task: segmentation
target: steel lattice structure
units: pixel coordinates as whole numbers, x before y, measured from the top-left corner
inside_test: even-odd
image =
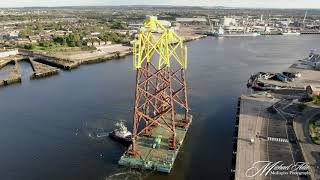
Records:
[[[168,131],[172,134],[168,141],[168,146],[171,150],[175,149],[177,144],[176,139],[176,126],[185,127],[189,124],[189,109],[187,95],[187,88],[185,76],[185,70],[187,67],[187,48],[184,46],[183,39],[176,34],[172,30],[165,28],[155,17],[149,17],[146,21],[138,34],[133,47],[134,59],[134,67],[136,70],[136,83],[134,109],[133,126],[132,145],[128,152],[131,156],[135,156],[139,154],[136,148],[136,139],[140,136],[151,136],[152,127],[159,126]],[[177,121],[175,117],[176,113],[184,113],[184,119]]]

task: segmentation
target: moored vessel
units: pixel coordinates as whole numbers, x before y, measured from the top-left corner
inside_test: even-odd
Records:
[[[249,33],[243,32],[245,33],[229,33],[223,35],[226,37],[255,37],[261,35],[258,33]]]

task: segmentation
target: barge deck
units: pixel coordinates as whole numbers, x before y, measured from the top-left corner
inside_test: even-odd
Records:
[[[163,128],[158,126],[153,128],[151,132],[151,136],[138,136],[136,141],[137,143],[137,147],[138,155],[134,157],[129,155],[126,151],[120,159],[118,163],[119,165],[126,166],[132,168],[151,170],[153,170],[166,173],[170,173],[172,167],[185,138],[187,132],[192,121],[192,117],[190,114],[189,123],[184,127],[179,127],[179,121],[183,121],[184,115],[180,114],[176,114],[177,125],[176,130],[176,136],[178,144],[176,150],[169,150],[168,143],[170,136],[171,138],[171,133]],[[153,148],[155,138],[159,137],[163,137],[161,139],[160,148]],[[129,149],[132,147],[130,145]]]

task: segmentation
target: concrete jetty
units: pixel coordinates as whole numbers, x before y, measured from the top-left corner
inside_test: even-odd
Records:
[[[128,55],[132,53],[131,52],[130,47],[126,46],[123,46],[119,47],[115,45],[114,45],[107,48],[103,48],[93,51],[87,51],[71,53],[71,54],[66,53],[62,53],[54,55],[45,54],[29,50],[21,49],[19,51],[22,55],[30,57],[35,61],[44,64],[65,70],[69,70],[77,68],[81,65],[84,64],[90,64],[102,62],[113,59],[117,59]],[[113,49],[120,49],[120,51],[116,51]]]
[[[307,34],[314,35],[320,35],[320,31],[301,31],[301,34],[304,35],[309,35]]]
[[[290,131],[289,124],[289,120],[285,120],[282,116],[277,113],[271,113],[270,108],[276,108],[281,105],[276,104],[280,100],[266,94],[255,96],[248,96],[242,95],[239,105],[239,121],[237,139],[236,157],[234,173],[234,179],[238,180],[257,179],[286,179],[290,180],[295,179],[306,179],[306,176],[299,176],[291,174],[287,174],[281,175],[276,173],[285,173],[288,171],[274,171],[269,173],[263,172],[258,172],[258,169],[263,169],[267,162],[275,163],[280,161],[285,165],[289,165],[293,163],[301,161],[297,155],[298,150],[294,144],[295,142],[294,133]]]
[[[35,61],[31,58],[28,59],[31,65],[33,70],[33,74],[31,75],[30,79],[37,79],[46,77],[58,74],[58,69],[41,63]]]
[[[11,84],[20,83],[21,81],[21,74],[20,69],[19,62],[24,61],[28,62],[32,68],[33,72],[30,76],[31,81],[32,80],[50,76],[57,74],[58,74],[58,69],[41,63],[36,62],[33,58],[26,57],[22,56],[11,56],[9,57],[0,59],[0,70],[4,68],[5,66],[7,69],[7,74],[4,78],[0,80],[0,86],[6,86]]]
[[[38,54],[33,56],[34,60],[34,61],[51,66],[62,69],[67,70],[75,69],[76,68],[80,66],[80,63],[64,59],[54,57]]]
[[[270,79],[258,78],[257,80],[261,85],[259,86],[266,87],[270,86],[277,87],[280,89],[286,89],[291,91],[293,90],[297,90],[304,91],[307,86],[311,84],[314,85],[319,84],[319,80],[318,78],[320,75],[320,71],[314,69],[313,67],[299,63],[295,63],[285,70],[283,71],[285,72],[296,73],[300,73],[302,77],[297,78],[296,77],[294,81],[285,81],[285,82],[278,80]],[[296,93],[291,93],[292,96]],[[281,73],[283,72],[278,72]]]
[[[126,56],[132,54],[131,50],[129,51],[117,52],[106,55],[84,59],[78,60],[79,64],[92,64],[96,63],[103,62],[114,59],[118,59]]]
[[[4,79],[0,80],[0,86],[6,86],[11,84],[20,83],[21,81],[21,76],[19,66],[16,60],[10,60],[6,59],[8,60],[3,60],[1,63],[0,68],[5,67],[3,66],[12,65],[8,68],[10,68],[8,74]]]
[[[76,68],[80,65],[80,63],[65,59],[52,56],[44,54],[30,50],[23,49],[19,49],[19,54],[26,57],[30,58],[34,61],[61,69],[68,70]]]

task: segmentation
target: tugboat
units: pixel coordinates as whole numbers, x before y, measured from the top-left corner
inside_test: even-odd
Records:
[[[109,137],[122,144],[126,146],[130,146],[132,142],[131,136],[132,138],[132,133],[129,131],[128,131],[126,126],[124,125],[123,121],[120,121],[115,124],[116,129],[109,133]]]

